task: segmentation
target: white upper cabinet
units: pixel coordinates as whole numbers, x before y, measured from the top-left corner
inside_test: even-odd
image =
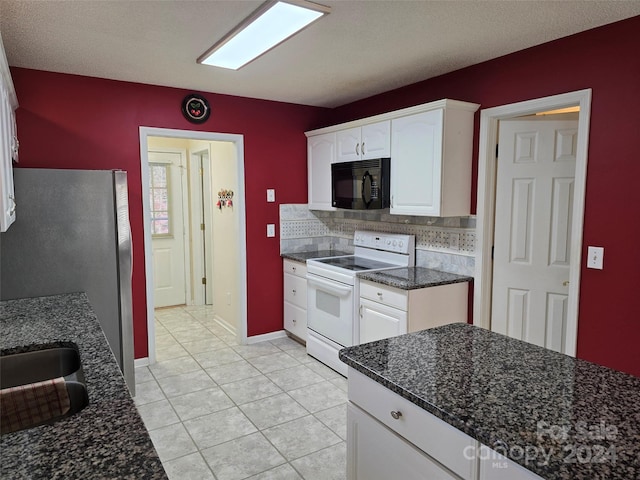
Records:
[[[18,105],[12,81],[1,38],[0,39],[0,190],[0,232],[5,232],[15,220],[16,205],[15,201],[12,166],[13,159],[17,160],[18,143],[16,134],[15,111]]]
[[[434,216],[467,216],[470,212],[473,128],[474,114],[480,105],[446,99],[308,132],[308,172],[309,208],[319,210],[335,210],[331,205],[331,163],[390,157],[391,214]]]
[[[308,138],[308,205],[309,209],[322,210],[335,210],[332,206],[331,198],[332,194],[331,187],[331,164],[335,163],[336,147],[336,133],[327,133],[314,136]]]
[[[393,140],[393,158],[391,164],[391,204],[390,213],[412,215],[422,215],[439,216],[440,212],[442,140],[443,109],[435,110],[392,120]]]
[[[474,109],[460,108],[448,105],[444,107],[398,118],[392,120],[391,203],[390,213],[395,214],[432,216],[436,217],[459,216],[466,216],[470,214],[473,128]]]
[[[390,133],[391,123],[389,120],[347,129],[336,132],[336,147],[337,145],[336,160],[337,163],[349,161],[363,160],[375,158],[386,158],[390,156]]]

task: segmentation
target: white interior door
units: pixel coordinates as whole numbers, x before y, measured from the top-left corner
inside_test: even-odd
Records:
[[[566,334],[572,217],[578,124],[576,113],[569,120],[565,115],[561,119],[544,117],[524,120],[500,121],[496,197],[491,330],[558,351],[563,351]]]
[[[150,176],[150,195],[154,293],[155,308],[162,307],[186,304],[186,282],[183,198],[183,185],[184,163],[183,153],[175,152],[166,152],[150,151],[148,155]]]

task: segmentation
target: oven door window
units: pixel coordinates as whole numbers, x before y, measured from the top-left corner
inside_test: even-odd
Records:
[[[340,299],[338,296],[325,292],[319,289],[316,293],[316,302],[315,307],[316,309],[334,317],[340,317]]]

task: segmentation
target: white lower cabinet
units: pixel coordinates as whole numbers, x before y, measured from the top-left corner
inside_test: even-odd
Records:
[[[305,342],[307,338],[307,322],[306,309],[307,295],[306,264],[286,259],[283,261],[284,279],[284,329]]]
[[[386,480],[390,479],[417,480],[461,479],[466,480],[543,480],[539,476],[481,444],[476,440],[354,369],[349,367],[348,376],[347,438],[347,480]]]
[[[411,290],[403,290],[362,279],[360,283],[359,316],[359,343],[365,343],[455,322],[466,322],[468,307],[468,283],[458,283]]]
[[[348,480],[379,480],[400,479],[404,480],[447,479],[460,479],[431,458],[350,402],[347,407],[348,470],[347,475]]]
[[[396,448],[403,451],[402,455],[413,458],[413,465],[427,465],[435,472],[433,476],[407,476],[406,478],[461,479],[470,480],[477,478],[477,462],[474,456],[477,444],[475,440],[359,372],[349,367],[348,376],[348,397],[352,408],[348,412],[347,451],[347,468],[349,480],[372,480],[388,478],[405,478],[404,476],[379,476],[373,472],[372,476],[362,475],[358,468],[362,458],[377,456],[380,463],[390,461],[396,454]],[[367,441],[357,440],[365,434],[356,432],[357,423],[365,423],[365,420],[377,426],[359,427],[367,429],[371,438]],[[353,417],[354,407],[367,413],[366,417],[359,416]],[[386,433],[378,443],[373,431]],[[406,442],[410,443],[413,450],[406,449]]]
[[[360,343],[366,343],[407,333],[407,312],[361,297],[359,310],[360,320]]]

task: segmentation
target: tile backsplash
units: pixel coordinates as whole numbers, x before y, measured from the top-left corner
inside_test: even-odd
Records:
[[[354,211],[348,210],[326,211],[310,211],[306,204],[280,204],[280,252],[285,253],[309,250],[309,249],[353,251],[352,239],[355,230],[365,230],[416,235],[416,265],[458,274],[473,275],[475,268],[475,217],[426,217],[395,215],[389,215],[388,210],[374,211]]]

